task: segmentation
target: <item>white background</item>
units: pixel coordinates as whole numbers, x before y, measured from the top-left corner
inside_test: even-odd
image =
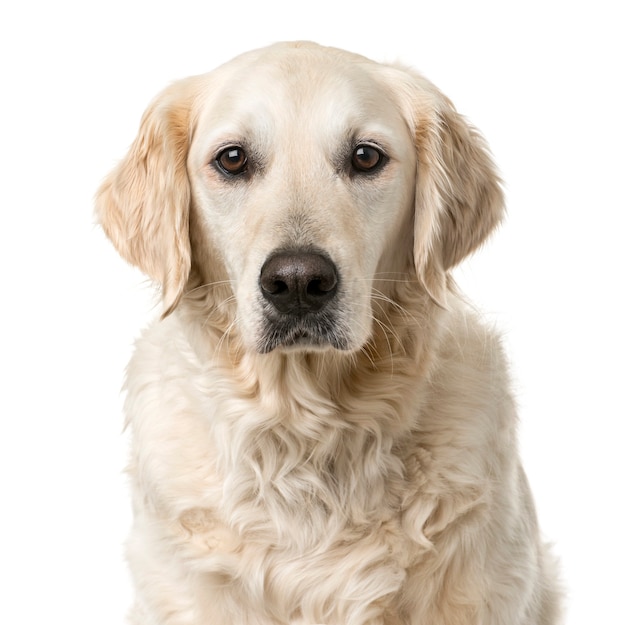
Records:
[[[119,390],[134,336],[157,309],[149,286],[138,272],[123,263],[92,221],[92,198],[99,182],[132,141],[142,110],[154,94],[174,79],[209,70],[240,52],[282,39],[310,39],[356,51],[379,60],[401,60],[421,70],[442,89],[487,137],[507,185],[509,218],[492,242],[456,273],[464,289],[502,330],[512,359],[521,416],[521,444],[544,532],[556,545],[570,597],[569,625],[626,623],[624,419],[625,326],[624,231],[626,171],[624,18],[618,15],[619,2],[537,1],[520,2],[420,1],[202,2],[77,2],[4,2],[0,17],[0,178],[1,182],[0,255],[0,381],[0,622],[10,624],[108,625],[122,623],[131,595],[121,548],[131,516],[123,470],[126,452]]]

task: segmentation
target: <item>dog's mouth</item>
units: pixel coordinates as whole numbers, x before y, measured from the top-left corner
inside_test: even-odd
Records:
[[[262,335],[258,343],[258,349],[260,353],[268,353],[278,348],[312,349],[317,351],[332,348],[339,350],[349,350],[349,340],[339,331],[333,314],[325,313],[320,315],[311,314],[300,317],[294,317],[285,315],[274,319],[266,318]]]

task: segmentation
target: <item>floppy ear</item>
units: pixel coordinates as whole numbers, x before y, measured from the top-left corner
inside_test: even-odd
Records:
[[[189,233],[189,216],[190,190],[186,168],[190,128],[191,86],[189,81],[182,81],[173,85],[156,97],[144,114],[138,135],[126,156],[104,181],[96,195],[96,215],[105,232],[123,258],[135,265],[160,284],[162,289],[164,316],[168,315],[179,302],[189,275],[191,260]]]
[[[418,165],[417,169],[414,250],[414,259],[419,279],[434,300],[445,307],[446,272],[478,247],[500,220],[504,211],[504,200],[499,178],[484,141],[478,132],[467,123],[446,98],[431,86],[430,98],[418,97],[423,109],[413,111]]]

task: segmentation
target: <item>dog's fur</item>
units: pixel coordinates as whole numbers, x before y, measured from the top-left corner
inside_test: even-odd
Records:
[[[118,251],[162,286],[164,316],[142,335],[128,369],[126,411],[133,439],[131,467],[135,520],[127,551],[138,596],[130,618],[136,625],[546,625],[556,623],[559,603],[552,562],[540,540],[532,500],[517,453],[515,409],[500,341],[457,296],[448,271],[479,245],[501,218],[504,203],[499,181],[482,139],[433,85],[412,71],[310,43],[281,44],[246,54],[208,74],[177,82],[160,94],[145,113],[137,140],[97,193],[97,217]],[[320,312],[276,312],[261,284],[265,263],[277,254],[311,254],[337,268],[332,302]],[[231,176],[217,164],[224,146],[246,151],[247,169]],[[358,145],[373,147],[385,162],[368,174],[354,167],[352,157]]]

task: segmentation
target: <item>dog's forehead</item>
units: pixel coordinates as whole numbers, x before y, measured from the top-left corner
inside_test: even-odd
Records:
[[[357,55],[332,48],[303,44],[282,44],[245,54],[222,66],[210,74],[204,97],[200,99],[199,119],[206,127],[223,122],[258,127],[316,122],[330,130],[336,125],[345,128],[346,123],[353,125],[384,123],[395,124],[401,121],[401,111],[391,90],[384,83],[384,66]]]

